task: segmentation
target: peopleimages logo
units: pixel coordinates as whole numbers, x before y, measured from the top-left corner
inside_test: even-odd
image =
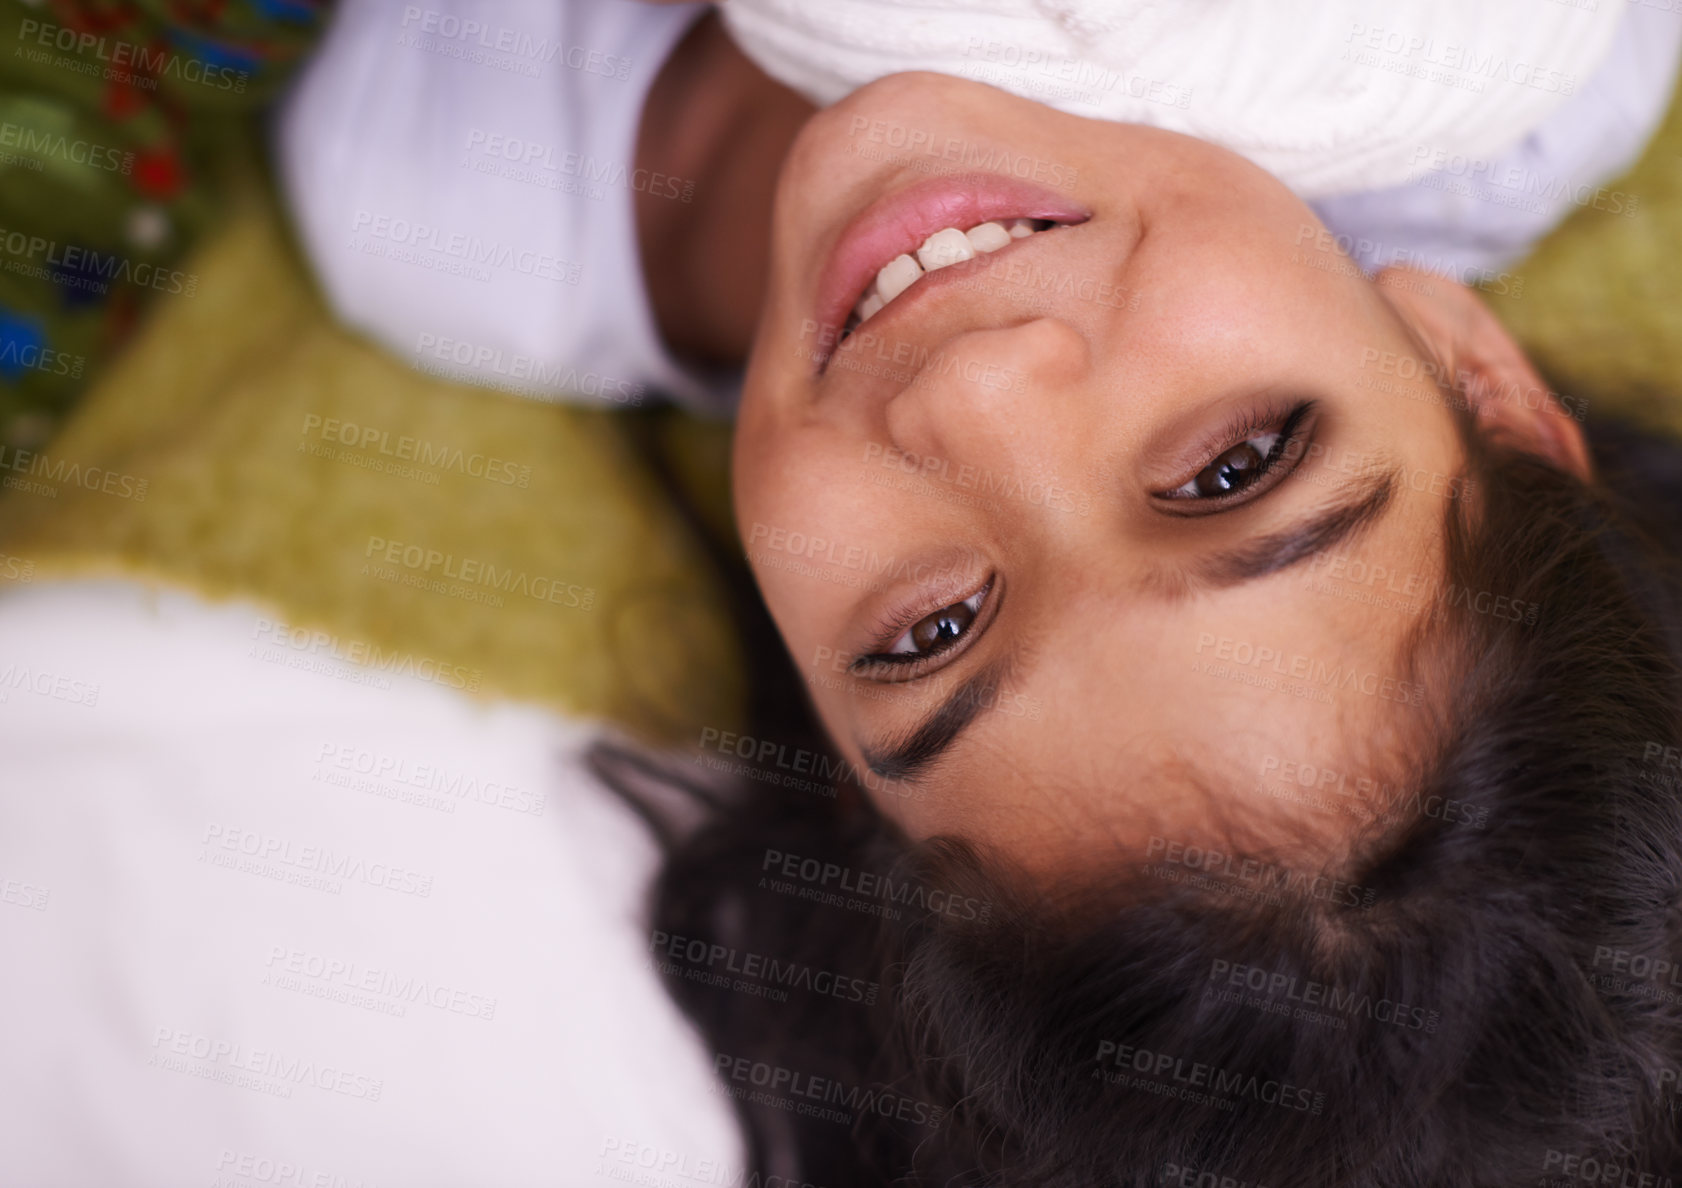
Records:
[[[1575,93],[1578,83],[1576,75],[1509,56],[1504,52],[1453,42],[1446,42],[1408,30],[1370,26],[1356,22],[1345,37],[1344,60],[1382,68],[1482,94],[1484,81],[1504,82],[1568,96]]]
[[[853,116],[847,133],[853,140],[854,152],[871,158],[874,154],[857,152],[860,144],[872,144],[909,156],[927,156],[955,169],[978,170],[1031,181],[1056,188],[1071,189],[1076,184],[1077,171],[1068,165],[1019,154],[996,144],[937,134],[926,128],[906,125],[892,120]]]
[[[818,780],[837,784],[843,781],[851,781],[873,793],[923,800],[926,794],[922,789],[895,778],[880,775],[866,767],[859,767],[844,759],[770,739],[739,734],[714,727],[704,727],[700,739],[700,748],[758,764],[763,772],[769,772],[768,764],[793,776],[811,776]],[[783,786],[796,786],[786,780]],[[832,788],[825,794],[834,795]]]
[[[475,265],[481,265],[566,284],[578,285],[582,274],[582,264],[526,247],[496,240],[486,241],[479,237],[418,221],[358,209],[352,220],[352,235],[364,235],[396,245],[427,251]]]
[[[99,684],[79,680],[57,673],[31,668],[27,665],[9,662],[0,671],[0,701],[4,700],[6,690],[24,690],[41,697],[92,708],[97,705],[101,689]]]
[[[67,244],[18,230],[0,229],[0,249],[7,257],[6,270],[17,274],[58,281],[61,277],[79,282],[72,286],[103,294],[112,282],[129,284],[162,292],[191,296],[197,291],[197,275],[74,244]]]
[[[1634,215],[1639,207],[1639,198],[1619,190],[1610,190],[1580,182],[1569,176],[1545,174],[1529,167],[1492,158],[1473,157],[1421,144],[1415,148],[1413,180],[1420,184],[1432,184],[1430,178],[1452,177],[1467,182],[1468,193],[1476,194],[1479,186],[1510,191],[1515,195],[1538,198],[1546,202],[1566,201],[1616,215]]]
[[[1630,975],[1639,980],[1665,983],[1675,987],[1682,987],[1682,968],[1668,958],[1652,956],[1625,948],[1614,948],[1610,946],[1596,946],[1592,962],[1596,969],[1605,968],[1617,973]]]
[[[292,1086],[305,1085],[330,1093],[373,1102],[380,1101],[385,1081],[329,1064],[283,1054],[272,1049],[254,1047],[164,1025],[156,1027],[148,1064],[238,1084],[237,1078],[213,1073],[245,1073],[272,1080],[280,1091],[277,1096],[290,1096]],[[207,1067],[194,1070],[185,1063],[190,1060]]]
[[[326,883],[337,893],[337,882],[346,881],[429,899],[433,889],[433,875],[336,850],[324,845],[295,843],[292,839],[224,822],[206,823],[198,860],[216,866],[239,868],[237,863],[225,860],[240,856],[255,860],[271,869],[247,871],[273,877],[277,872],[320,877],[302,880],[312,885]],[[279,880],[293,882],[292,877]]]
[[[118,172],[126,176],[131,174],[134,157],[133,151],[122,151],[80,139],[71,139],[54,130],[37,128],[0,120],[0,149],[15,149],[31,158],[53,158],[103,171]]]
[[[946,484],[984,496],[996,496],[1083,515],[1090,511],[1091,499],[1057,483],[1015,473],[1005,474],[931,454],[920,455],[872,441],[867,444],[862,456],[865,465],[917,478],[926,482]]]
[[[557,152],[553,144],[472,128],[465,143],[469,158],[463,163],[476,171],[538,184],[555,189],[570,189],[562,179],[567,179],[583,188],[573,191],[600,200],[608,188],[626,188],[654,196],[690,203],[694,199],[695,180],[677,177],[615,159],[604,159],[571,151]]]
[[[40,886],[14,879],[0,879],[0,903],[14,905],[24,909],[42,911],[47,909],[52,893],[50,888]]]
[[[847,1002],[874,1005],[880,988],[876,982],[815,968],[805,963],[740,950],[720,944],[655,930],[651,935],[649,950],[669,961],[722,974],[737,975],[769,986],[797,989]]]
[[[1544,1158],[1543,1170],[1547,1173],[1556,1173],[1565,1178],[1554,1183],[1577,1182],[1614,1188],[1674,1188],[1674,1180],[1669,1176],[1663,1176],[1619,1163],[1571,1153],[1549,1148]]]
[[[1406,806],[1416,816],[1433,818],[1448,824],[1464,824],[1481,829],[1488,823],[1489,811],[1487,806],[1452,798],[1394,787],[1362,775],[1352,775],[1338,769],[1269,755],[1264,757],[1260,771],[1263,780],[1323,792],[1329,790],[1338,795],[1376,804],[1381,799],[1388,813]]]
[[[1093,1075],[1108,1082],[1231,1110],[1240,1098],[1317,1115],[1323,1111],[1325,1093],[1252,1073],[1237,1072],[1207,1063],[1106,1040],[1099,1042]]]
[[[688,1152],[644,1142],[631,1136],[604,1135],[598,1155],[600,1161],[594,1173],[602,1179],[656,1188],[677,1188],[679,1181],[697,1185],[716,1185],[722,1188],[825,1188],[812,1182],[774,1174],[762,1176],[759,1172],[716,1157],[698,1156]]]
[[[965,59],[976,59],[1005,69],[985,72],[973,69],[974,62],[966,63],[959,73],[1011,89],[1011,84],[1027,81],[1026,75],[1037,74],[1060,86],[1048,90],[1029,85],[1025,88],[1042,99],[1075,98],[1098,103],[1101,93],[1113,94],[1119,91],[1135,99],[1182,108],[1190,107],[1193,89],[1150,77],[1106,69],[1093,63],[1051,54],[1036,48],[970,35],[966,46]]]
[[[945,1113],[942,1107],[903,1096],[886,1088],[849,1085],[839,1080],[726,1053],[715,1053],[715,1072],[728,1083],[730,1095],[740,1100],[790,1109],[803,1115],[845,1124],[853,1122],[855,1110],[922,1126],[938,1127]]]
[[[415,366],[421,371],[458,382],[476,383],[525,395],[547,397],[553,394],[576,393],[617,404],[639,405],[644,401],[644,384],[590,371],[580,371],[576,366],[547,362],[534,356],[506,352],[501,348],[422,332],[415,347]]]
[[[1343,692],[1358,692],[1382,699],[1416,706],[1422,704],[1425,690],[1423,684],[1376,673],[1347,669],[1341,664],[1328,666],[1325,662],[1302,654],[1286,654],[1273,647],[1200,631],[1196,652],[1200,656],[1212,648],[1215,659],[1246,668],[1263,669],[1314,685]]]
[[[575,609],[589,610],[596,606],[596,590],[547,575],[535,575],[481,559],[469,558],[411,543],[371,535],[366,543],[364,556],[429,577],[434,576],[504,594],[522,595],[535,600]]]
[[[477,669],[407,652],[387,649],[365,640],[338,637],[322,630],[293,626],[264,618],[253,621],[252,638],[256,641],[248,654],[261,661],[286,663],[290,667],[307,669],[334,663],[354,666],[352,673],[368,670],[364,675],[409,677],[469,692],[476,692],[481,688],[482,672]]]
[[[1310,1008],[1325,1008],[1342,1015],[1434,1034],[1440,1025],[1440,1013],[1436,1010],[1366,993],[1346,990],[1338,986],[1246,964],[1214,959],[1209,977],[1211,994],[1206,990],[1205,1001],[1232,1001],[1285,1015],[1292,1004]]]
[[[432,37],[474,46],[481,50],[527,59],[533,63],[547,65],[558,61],[569,69],[619,80],[627,80],[632,60],[576,44],[568,45],[557,39],[534,37],[520,30],[461,17],[453,13],[407,5],[403,9],[402,27]]]
[[[510,810],[517,813],[539,815],[545,810],[546,792],[542,790],[525,790],[502,781],[483,779],[440,763],[413,760],[354,745],[327,741],[320,745],[315,761],[320,768],[367,777],[377,783],[389,783],[424,792],[440,793],[452,802],[467,801]]]
[[[324,442],[362,450],[372,450],[381,455],[435,469],[451,471],[461,475],[524,488],[529,486],[531,468],[493,455],[466,452],[459,447],[405,435],[393,435],[383,428],[340,420],[311,413],[305,416],[301,433],[306,439],[313,436]]]
[[[0,444],[0,471],[7,471],[56,484],[69,484],[86,490],[142,502],[149,491],[149,480],[72,460]],[[56,492],[56,488],[36,483],[42,492]]]
[[[143,85],[165,77],[243,94],[249,79],[248,72],[225,66],[213,66],[200,59],[165,48],[153,48],[26,17],[19,23],[17,40],[41,47],[111,64],[102,71],[104,78]],[[30,49],[22,55],[28,60],[56,64],[42,50]],[[95,70],[84,69],[88,64],[71,61],[69,65],[83,67],[79,72],[92,74]]]
[[[885,581],[905,581],[920,585],[938,581],[951,574],[952,570],[920,561],[915,562],[889,554],[884,556],[871,545],[836,540],[755,521],[749,530],[747,560],[764,562],[763,554],[757,559],[752,551],[755,544],[765,550],[788,555],[809,563],[858,574],[863,578],[879,578]]]
[[[931,888],[919,881],[900,879],[879,872],[859,871],[835,863],[767,848],[762,859],[761,873],[804,882],[820,894],[832,891],[904,905],[913,905],[930,913],[960,919],[985,921],[991,913],[991,904],[970,896],[960,896],[938,887]]]
[[[1160,1171],[1159,1188],[1269,1188],[1266,1184],[1226,1174],[1220,1174],[1197,1166],[1165,1163]]]
[[[1328,876],[1251,858],[1240,857],[1217,850],[1153,835],[1146,846],[1147,859],[1158,859],[1170,866],[1249,884],[1266,891],[1287,893],[1324,902],[1365,909],[1376,901],[1376,890]]]
[[[418,1005],[486,1021],[494,1021],[498,1001],[496,997],[473,993],[452,985],[359,962],[281,945],[271,945],[266,963],[265,983],[278,984],[287,989],[298,989],[279,980],[285,977],[324,983],[343,991],[385,997],[406,1005]]]

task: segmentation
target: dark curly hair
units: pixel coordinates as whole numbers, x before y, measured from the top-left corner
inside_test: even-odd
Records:
[[[1003,859],[948,839],[913,845],[848,781],[820,795],[753,780],[695,789],[714,808],[699,829],[668,832],[669,858],[653,892],[651,942],[678,1000],[705,1037],[747,1132],[758,1183],[952,1185],[1434,1188],[1553,1184],[1665,1185],[1682,1176],[1682,940],[1680,936],[1682,659],[1682,448],[1617,424],[1590,425],[1599,479],[1587,484],[1524,452],[1486,440],[1462,422],[1477,499],[1450,502],[1445,531],[1446,590],[1503,591],[1535,615],[1494,615],[1447,597],[1426,620],[1453,687],[1397,812],[1373,821],[1324,873],[1362,890],[1351,896],[1295,894],[1270,854],[1185,858],[1173,879],[1134,863],[1052,889],[1020,879]],[[767,664],[753,734],[824,754],[789,670]],[[597,768],[620,789],[632,789],[658,768],[629,748],[602,748]],[[743,628],[759,656],[784,655],[762,613]]]

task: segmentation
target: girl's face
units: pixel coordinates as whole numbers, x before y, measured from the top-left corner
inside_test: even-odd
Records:
[[[1232,153],[1177,134],[1068,116],[976,83],[919,73],[885,78],[815,116],[793,146],[778,187],[769,298],[748,372],[734,457],[738,521],[762,592],[836,746],[862,772],[879,805],[916,837],[946,832],[1001,846],[1030,866],[1065,861],[1073,847],[1159,845],[1205,823],[1211,804],[1328,833],[1375,807],[1374,764],[1413,736],[1427,701],[1445,696],[1410,668],[1404,642],[1439,592],[1441,525],[1450,501],[1464,497],[1456,424],[1428,364],[1384,293],[1339,255],[1310,211],[1277,181]],[[920,274],[905,260],[937,232],[927,263],[975,255]]]

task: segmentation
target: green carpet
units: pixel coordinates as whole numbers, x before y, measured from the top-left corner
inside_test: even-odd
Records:
[[[267,198],[252,196],[186,265],[197,281],[193,295],[165,301],[42,451],[0,454],[0,551],[33,566],[32,578],[106,572],[141,574],[218,596],[256,597],[291,622],[367,647],[402,651],[473,671],[479,693],[544,701],[576,714],[613,719],[651,741],[691,740],[700,727],[736,725],[742,700],[735,645],[718,586],[693,536],[629,442],[627,414],[550,404],[450,383],[417,373],[334,323],[309,283]],[[681,472],[711,476],[710,487],[722,491],[727,427],[692,424],[678,434]]]

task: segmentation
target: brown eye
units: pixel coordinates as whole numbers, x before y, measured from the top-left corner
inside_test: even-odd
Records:
[[[1254,424],[1235,442],[1210,459],[1199,472],[1178,487],[1159,494],[1162,498],[1184,501],[1190,506],[1204,501],[1211,510],[1226,505],[1236,497],[1262,485],[1265,478],[1271,486],[1273,473],[1286,474],[1300,459],[1315,402],[1309,401],[1299,405],[1281,421],[1275,421],[1270,425]]]
[[[1230,448],[1186,485],[1199,497],[1215,497],[1236,493],[1249,485],[1265,471],[1271,452],[1280,437],[1277,433],[1248,440]]]
[[[966,603],[956,603],[928,616],[916,623],[890,650],[890,654],[909,652],[928,652],[955,642],[975,619],[975,611]]]
[[[936,656],[956,646],[970,631],[980,614],[991,587],[990,583],[971,597],[940,609],[916,621],[881,651],[869,656],[861,656],[855,664],[865,667],[872,665],[909,664]]]

